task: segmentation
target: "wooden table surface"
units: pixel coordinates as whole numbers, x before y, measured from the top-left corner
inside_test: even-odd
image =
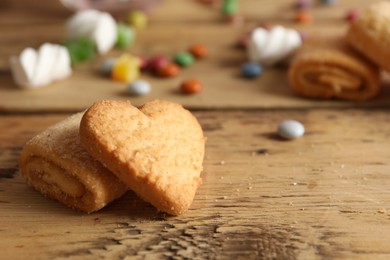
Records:
[[[24,3],[20,1],[4,1],[0,6],[0,237],[0,259],[162,259],[330,259],[337,258],[360,259],[390,259],[390,253],[390,144],[390,84],[384,75],[380,96],[368,102],[320,101],[299,98],[289,89],[286,77],[286,67],[267,69],[262,77],[255,80],[245,80],[239,77],[239,66],[245,59],[245,52],[232,48],[238,37],[254,26],[266,22],[286,25],[308,32],[309,36],[334,37],[342,36],[348,25],[342,18],[349,8],[362,8],[375,1],[346,0],[332,6],[324,6],[317,3],[313,8],[314,22],[310,25],[298,25],[291,22],[295,11],[291,8],[292,0],[265,1],[253,0],[240,1],[240,13],[247,19],[243,26],[230,26],[222,22],[218,8],[206,6],[192,0],[167,0],[151,14],[150,27],[137,33],[136,44],[128,51],[149,56],[156,54],[171,55],[198,41],[207,44],[211,54],[206,60],[198,61],[175,79],[159,79],[145,73],[141,76],[153,83],[152,94],[139,98],[126,96],[124,85],[98,76],[97,69],[103,56],[76,67],[71,78],[36,91],[23,91],[14,87],[7,59],[29,46],[37,47],[44,42],[60,42],[63,38],[63,25],[70,12]],[[207,141],[202,184],[189,211],[182,216],[174,217],[160,213],[130,192],[100,211],[89,215],[73,211],[44,197],[26,185],[18,170],[18,156],[26,141],[49,126],[101,99],[130,99],[136,106],[154,98],[162,98],[175,101],[191,109],[203,127]],[[304,124],[307,132],[304,137],[293,141],[283,141],[276,136],[276,127],[283,119],[296,119]],[[205,83],[205,89],[200,95],[184,96],[177,93],[177,85],[187,77],[197,77]],[[124,51],[113,50],[108,56],[117,55]]]

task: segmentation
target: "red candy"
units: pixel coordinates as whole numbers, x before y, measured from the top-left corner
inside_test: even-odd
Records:
[[[345,17],[346,20],[350,22],[354,22],[359,16],[359,12],[356,9],[352,9],[348,11]]]
[[[156,72],[161,68],[169,64],[170,63],[168,59],[162,56],[156,56],[149,60],[148,64],[149,68]]]
[[[140,69],[143,70],[147,69],[149,65],[149,64],[148,60],[144,57],[140,56],[136,57],[139,59],[140,63]]]

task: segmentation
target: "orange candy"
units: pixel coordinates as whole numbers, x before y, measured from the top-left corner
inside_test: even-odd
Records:
[[[190,79],[192,80],[187,80],[182,83],[180,87],[180,89],[183,93],[188,94],[195,94],[201,92],[203,88],[203,84],[199,81],[195,79]]]
[[[196,44],[192,46],[191,46],[189,50],[190,53],[197,58],[202,58],[206,57],[208,51],[206,46],[202,44]]]
[[[159,68],[158,69],[158,75],[162,77],[173,77],[179,74],[180,73],[180,69],[179,66],[173,63],[170,63],[166,65]]]
[[[300,23],[305,24],[312,22],[312,16],[310,12],[303,10],[302,11],[298,11],[298,12],[295,18],[296,22]]]

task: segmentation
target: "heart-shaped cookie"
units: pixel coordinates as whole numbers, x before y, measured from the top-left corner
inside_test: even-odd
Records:
[[[142,198],[162,211],[175,215],[180,215],[191,205],[197,189],[201,182],[200,174],[202,170],[202,164],[204,155],[205,141],[201,127],[195,117],[180,105],[165,100],[155,100],[145,104],[139,109],[127,101],[103,101],[96,103],[85,112],[80,125],[80,135],[81,141],[87,151],[110,170],[131,189]]]

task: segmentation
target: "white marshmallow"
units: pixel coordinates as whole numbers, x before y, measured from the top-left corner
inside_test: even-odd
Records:
[[[12,74],[16,84],[22,88],[38,88],[47,85],[56,80],[63,79],[69,76],[72,72],[70,58],[69,54],[66,48],[62,46],[54,44],[45,43],[37,51],[31,48],[27,48],[17,57],[11,57],[10,62]]]
[[[37,53],[34,49],[30,48],[25,48],[22,52],[19,57],[14,57],[16,56],[11,57],[10,62],[12,74],[16,84],[21,87],[23,88],[27,88],[31,86],[31,85],[30,81],[33,76],[37,59]]]
[[[271,66],[279,62],[284,60],[292,54],[302,43],[300,35],[297,31],[280,26],[277,26],[268,31],[263,28],[257,28],[252,32],[248,46],[248,53],[249,59],[253,62],[257,62],[263,65],[267,66]]]
[[[55,51],[52,45],[53,44],[46,43],[42,45],[41,45],[38,51],[38,58],[35,66],[35,70],[33,75],[31,79],[32,86],[42,86],[47,85],[51,82],[52,78],[51,71],[56,61],[54,55],[55,55]]]
[[[112,16],[108,13],[95,10],[86,10],[78,12],[70,18],[66,24],[67,39],[76,39],[81,37],[85,37],[89,39],[94,42],[99,53],[101,54],[105,53],[111,49],[115,45],[117,37],[117,26],[116,22]]]
[[[71,61],[70,56],[68,50],[64,46],[56,45],[55,46],[55,57],[57,57],[56,62],[52,69],[53,80],[60,80],[64,79],[70,75],[72,73],[71,68]]]

